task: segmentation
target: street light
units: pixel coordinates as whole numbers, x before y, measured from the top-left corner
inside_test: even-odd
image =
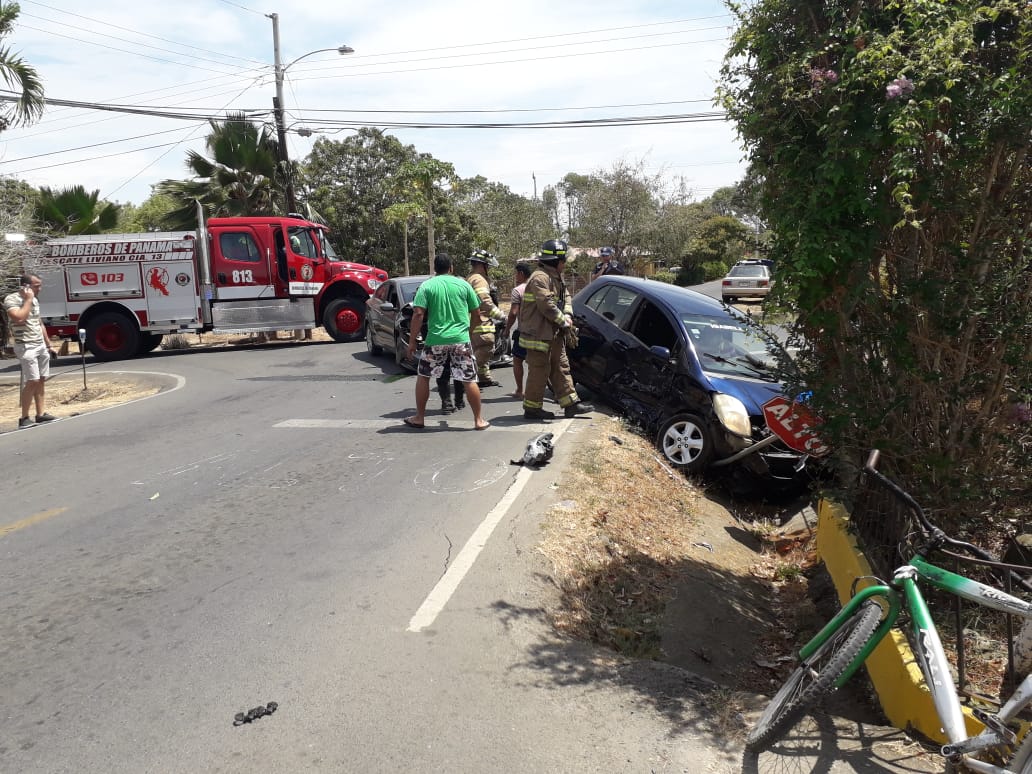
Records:
[[[284,66],[281,62],[278,20],[278,13],[265,14],[272,20],[274,43],[274,66],[276,93],[273,101],[275,118],[277,130],[280,160],[283,165],[286,176],[285,193],[288,213],[297,211],[297,206],[287,148],[284,109],[283,83],[286,70],[301,60],[315,54],[330,51],[336,51],[341,55],[353,53],[354,49],[347,45],[343,45],[333,48],[324,48],[311,51],[296,58]]]

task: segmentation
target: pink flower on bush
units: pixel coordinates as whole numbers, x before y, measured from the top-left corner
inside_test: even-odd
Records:
[[[891,100],[910,95],[914,90],[914,83],[906,76],[893,80],[886,88],[886,98]]]
[[[833,84],[838,81],[838,75],[834,70],[817,68],[811,68],[809,72],[810,79],[812,84],[816,90],[820,90],[826,82]]]

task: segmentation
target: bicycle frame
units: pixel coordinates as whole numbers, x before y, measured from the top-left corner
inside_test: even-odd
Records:
[[[957,691],[942,644],[917,581],[919,577],[936,587],[984,607],[1032,619],[1032,605],[998,589],[935,566],[919,554],[911,558],[910,563],[896,570],[891,583],[868,586],[857,592],[842,609],[799,653],[802,660],[808,659],[868,598],[881,597],[888,611],[874,635],[844,672],[835,685],[838,689],[855,673],[896,622],[904,602],[910,614],[917,661],[933,700],[935,708],[949,743],[942,748],[942,754],[956,762],[963,756],[963,763],[972,770],[989,774],[1009,774],[1007,769],[969,758],[967,754],[1004,744],[1015,745],[1015,734],[1005,725],[1024,708],[1032,704],[1032,675],[1028,676],[995,716],[974,708],[973,713],[987,728],[976,737],[969,737]]]

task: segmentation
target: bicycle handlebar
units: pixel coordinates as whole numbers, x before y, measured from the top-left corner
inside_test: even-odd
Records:
[[[903,502],[914,514],[925,531],[932,539],[963,550],[974,556],[994,564],[998,564],[998,560],[986,551],[972,544],[949,537],[929,520],[921,507],[911,495],[904,490],[900,486],[877,470],[877,466],[880,456],[880,451],[876,449],[871,449],[863,470]],[[1032,582],[1028,581],[1012,570],[1008,570],[1011,579],[1027,591],[1032,591]]]

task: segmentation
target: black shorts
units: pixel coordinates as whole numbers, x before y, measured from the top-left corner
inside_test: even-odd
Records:
[[[526,359],[527,350],[519,345],[519,332],[518,330],[512,333],[512,348],[511,353],[514,358]]]

